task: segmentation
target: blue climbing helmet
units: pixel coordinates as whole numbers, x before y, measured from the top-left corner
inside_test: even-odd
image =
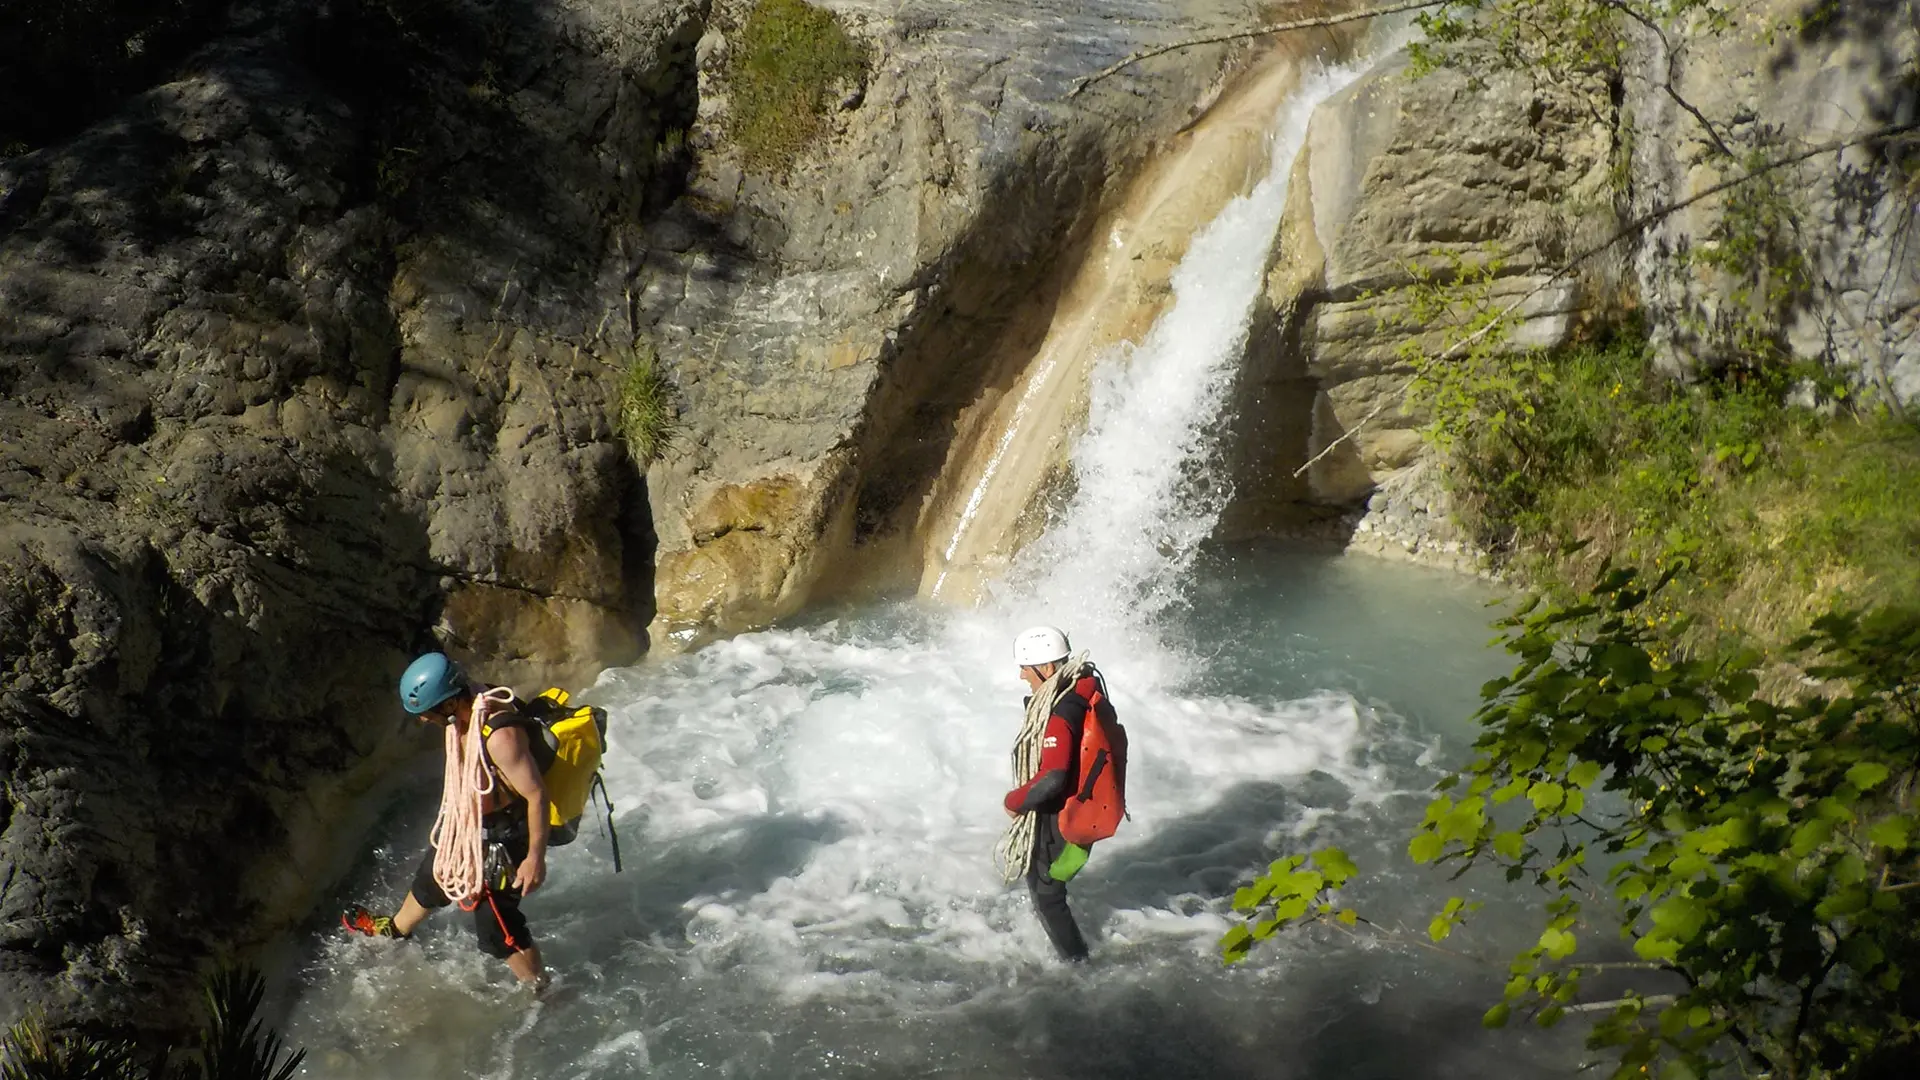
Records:
[[[467,690],[467,684],[463,672],[458,664],[442,653],[432,652],[421,656],[411,663],[400,679],[399,694],[403,706],[408,713],[418,715]]]

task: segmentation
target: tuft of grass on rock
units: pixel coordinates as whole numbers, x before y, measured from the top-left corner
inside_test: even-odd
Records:
[[[665,451],[681,427],[673,401],[672,387],[660,369],[657,355],[652,346],[643,342],[636,345],[622,381],[617,422],[617,429],[635,463],[643,469]]]
[[[0,1037],[0,1080],[148,1080],[150,1074],[133,1044],[129,1042],[47,1030],[39,1018],[31,1015],[17,1022]]]
[[[851,36],[835,14],[800,0],[757,0],[733,42],[725,75],[730,97],[728,129],[750,170],[783,177],[802,153],[820,137],[839,95],[864,83],[869,63],[868,46]]]

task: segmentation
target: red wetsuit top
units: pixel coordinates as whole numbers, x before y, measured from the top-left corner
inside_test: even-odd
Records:
[[[1089,700],[1081,691],[1091,691],[1092,677],[1083,675],[1055,704],[1044,729],[1039,767],[1031,780],[1006,794],[1003,803],[1008,811],[1058,814],[1067,796],[1077,788],[1078,749]]]

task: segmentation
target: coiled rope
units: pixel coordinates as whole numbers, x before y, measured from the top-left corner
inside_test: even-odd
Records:
[[[1040,764],[1047,721],[1058,701],[1070,690],[1087,661],[1087,653],[1081,652],[1062,664],[1028,699],[1025,719],[1012,753],[1012,776],[1016,787],[1024,785],[1036,776]],[[1036,815],[1031,811],[1017,815],[1007,828],[995,850],[995,863],[1006,883],[1017,881],[1027,870],[1036,836]]]
[[[510,688],[498,687],[476,695],[464,727],[457,718],[446,729],[442,802],[429,839],[436,851],[433,867],[433,879],[451,901],[470,911],[486,893],[484,807],[496,784],[484,750],[486,720],[493,714],[510,709],[515,698]]]

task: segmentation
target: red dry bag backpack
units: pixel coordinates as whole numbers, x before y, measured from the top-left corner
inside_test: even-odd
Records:
[[[1104,691],[1104,684],[1097,672],[1089,666],[1077,681],[1074,690],[1089,703],[1078,747],[1079,789],[1069,795],[1056,820],[1062,836],[1070,843],[1085,846],[1114,835],[1125,815],[1125,782],[1127,755],[1127,737]]]

